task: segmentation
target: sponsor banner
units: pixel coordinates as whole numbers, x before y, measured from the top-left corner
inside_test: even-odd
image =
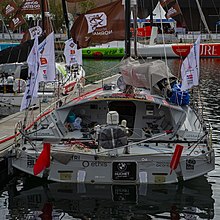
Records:
[[[15,30],[20,26],[25,23],[26,23],[26,22],[22,15],[20,14],[16,14],[11,20],[9,24],[10,29],[12,29],[14,31]]]
[[[119,0],[108,4],[91,10],[86,13],[79,16],[74,23],[71,29],[71,35],[74,41],[78,46],[78,48],[84,48],[95,43],[105,43],[116,40],[125,40],[125,23],[124,8],[122,4],[121,0]]]
[[[21,7],[21,12],[24,14],[39,14],[41,13],[40,0],[26,0]]]
[[[10,16],[12,14],[16,13],[18,9],[18,8],[15,2],[13,0],[9,2],[2,11],[2,14],[6,17]]]

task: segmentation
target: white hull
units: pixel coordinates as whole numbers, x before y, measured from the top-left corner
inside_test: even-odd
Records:
[[[140,57],[144,57],[161,58],[161,57],[176,58],[186,57],[189,53],[192,46],[192,44],[186,43],[159,44],[152,45],[137,43],[137,53]],[[97,57],[102,58],[120,58],[124,56],[124,42],[116,41],[114,41],[107,44],[104,44],[93,47],[85,48],[83,50],[83,56],[86,57],[93,58]],[[220,56],[220,43],[204,43],[200,45],[200,57],[205,58],[219,58]],[[134,47],[132,43],[131,48],[131,55],[135,55],[134,51]]]
[[[22,135],[19,144],[15,145],[13,152],[12,166],[26,173],[58,182],[109,184],[170,184],[190,180],[203,175],[214,169],[215,159],[211,139],[211,128],[206,128],[195,109],[189,107],[186,94],[181,94],[181,100],[175,101],[165,99],[163,95],[151,94],[148,89],[136,88],[132,94],[124,92],[121,76],[116,83],[107,84],[102,88],[98,88],[72,100],[66,104],[56,109],[50,113],[44,114],[35,121],[33,128],[29,127]],[[163,85],[156,83],[161,81],[163,66],[161,62],[150,63],[154,70],[160,68],[160,75],[153,75],[156,77],[145,77],[150,81],[155,93],[162,94],[158,88]],[[143,80],[138,81],[133,70],[133,77],[129,79],[138,86],[148,88],[148,80],[143,86]],[[176,97],[177,93],[173,90],[171,95]],[[124,79],[128,80],[128,74]],[[122,71],[123,76],[127,73]]]
[[[84,152],[81,153],[77,151],[71,152],[71,150],[66,149],[62,151],[57,150],[51,151],[51,163],[49,168],[45,170],[46,171],[38,176],[40,177],[44,176],[49,180],[57,182],[80,183],[111,184],[139,184],[143,183],[150,184],[164,184],[175,183],[192,179],[205,174],[214,169],[215,164],[213,151],[209,151],[206,147],[200,149],[205,153],[198,153],[198,155],[194,152],[190,155],[189,155],[192,149],[187,150],[188,146],[185,146],[178,168],[170,174],[171,170],[169,165],[174,151],[174,145],[172,148],[152,146],[142,146],[136,146],[130,149],[130,155],[123,153],[124,149],[119,150],[115,149],[106,153],[96,153],[92,150],[88,152]],[[38,155],[30,149],[26,152],[22,151],[18,153],[19,159],[13,159],[13,167],[14,167],[26,173],[33,175],[33,166],[35,163]],[[119,166],[123,166],[124,164],[125,168],[120,170]],[[138,152],[134,155],[131,151]],[[87,149],[82,150],[87,151]]]

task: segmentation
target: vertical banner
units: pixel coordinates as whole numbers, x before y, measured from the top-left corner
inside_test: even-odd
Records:
[[[31,50],[27,60],[28,65],[28,69],[29,77],[24,95],[22,101],[20,109],[20,111],[26,109],[36,102],[36,98],[38,97],[38,91],[39,83],[38,70],[39,62],[38,64],[39,59],[38,46],[38,38],[36,35],[34,42],[34,44]]]
[[[55,79],[55,58],[54,39],[54,32],[51,32],[46,38],[39,46],[39,80],[42,81],[47,82],[56,80]]]
[[[82,65],[82,49],[77,49],[77,45],[74,43],[72,38],[71,38],[65,42],[64,54],[66,62],[67,65],[70,66],[73,64],[77,64]]]
[[[199,36],[191,49],[189,54],[188,55],[184,60],[181,67],[181,71],[182,83],[181,90],[184,91],[189,89],[193,86],[199,85],[200,61],[200,41],[201,37],[199,34]]]

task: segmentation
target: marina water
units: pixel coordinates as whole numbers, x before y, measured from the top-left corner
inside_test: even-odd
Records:
[[[211,124],[213,128],[213,145],[215,149],[216,159],[216,163],[215,170],[203,177],[187,182],[182,185],[147,185],[141,186],[123,185],[81,185],[54,183],[48,183],[37,178],[29,177],[24,174],[19,173],[15,178],[8,180],[6,172],[2,171],[0,175],[0,220],[9,219],[80,219],[85,220],[89,219],[94,220],[122,220],[167,219],[190,219],[194,220],[199,219],[220,219],[220,140],[220,76],[220,59],[201,59],[201,95],[204,106],[204,114],[206,122]],[[120,60],[84,60],[84,65],[87,75],[87,83],[91,82],[98,79],[100,75],[107,76],[115,73]],[[169,59],[168,64],[173,74],[179,72],[181,62],[177,59]]]

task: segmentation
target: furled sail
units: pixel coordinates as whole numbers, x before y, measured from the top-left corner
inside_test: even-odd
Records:
[[[71,29],[71,35],[73,39],[77,44],[79,48],[84,48],[94,44],[106,43],[111,41],[118,40],[125,40],[125,21],[124,8],[121,0],[116,1],[97,8],[90,10],[86,13],[79,16],[74,23]]]
[[[129,57],[121,62],[121,64],[119,68],[124,81],[127,85],[130,85],[135,87],[144,88],[150,89],[153,94],[154,90],[154,89],[158,82],[163,81],[161,80],[167,79],[167,77],[171,78],[176,79],[176,78],[170,71],[166,65],[162,60],[156,60],[152,62],[147,63],[149,62],[140,63],[139,61]]]

